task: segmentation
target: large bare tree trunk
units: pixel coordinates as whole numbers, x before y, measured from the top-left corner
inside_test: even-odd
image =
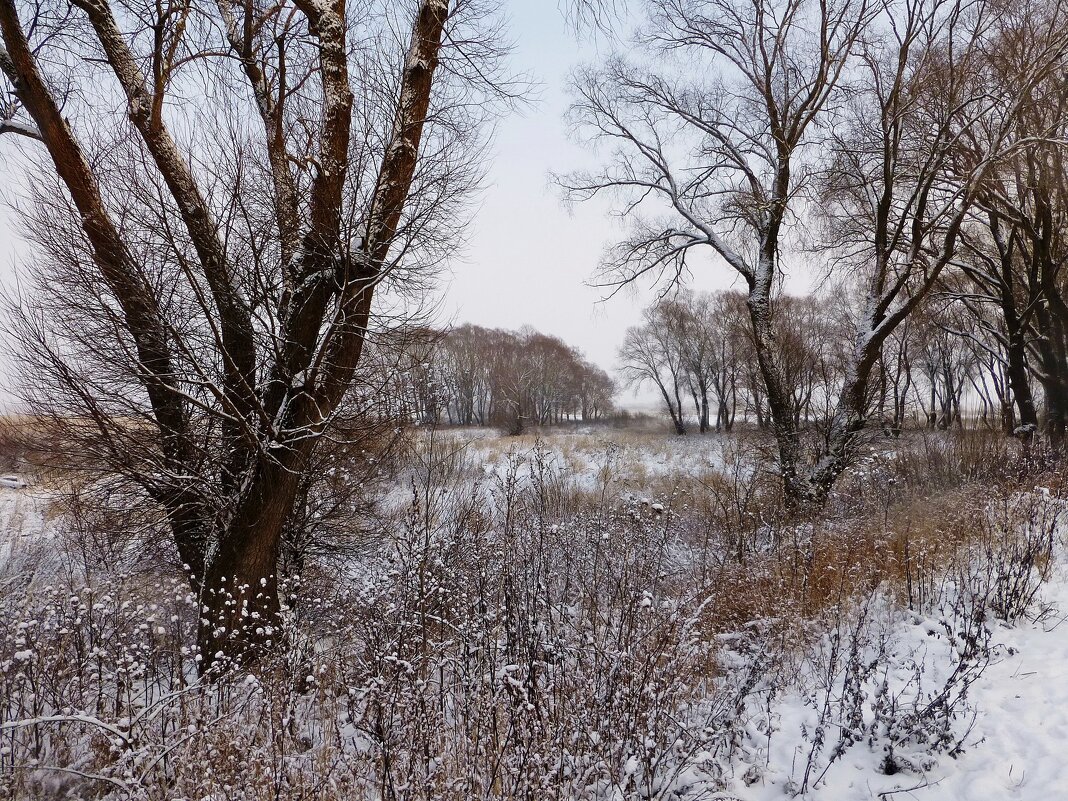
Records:
[[[184,23],[164,15],[149,55],[133,50],[146,44],[122,28],[108,0],[75,0],[127,101],[126,116],[150,161],[161,191],[168,194],[153,211],[162,230],[175,223],[191,246],[176,245],[174,260],[199,306],[201,327],[168,317],[167,299],[146,279],[134,251],[139,242],[111,210],[95,170],[39,66],[14,0],[0,0],[0,71],[13,86],[74,205],[100,282],[120,306],[120,326],[135,348],[133,378],[143,388],[159,460],[145,466],[115,443],[131,422],[90,415],[118,462],[163,507],[179,556],[202,603],[201,666],[252,659],[281,641],[278,564],[282,535],[298,501],[303,472],[350,390],[366,349],[374,292],[397,246],[398,231],[416,176],[450,5],[448,0],[420,0],[415,9],[411,35],[383,136],[382,154],[366,198],[348,184],[371,166],[352,164],[354,99],[350,70],[349,19],[345,0],[294,0],[291,21],[303,14],[307,28],[287,28],[264,49],[258,37],[274,35],[259,15],[278,12],[222,0],[195,10],[208,18],[214,13],[245,78],[264,127],[265,165],[274,189],[268,221],[258,222],[252,248],[280,257],[281,290],[275,294],[268,275],[238,276],[247,253],[231,254],[213,209],[220,206],[198,183],[196,160],[181,151],[163,116],[176,52],[189,45]],[[318,104],[322,117],[297,126],[299,142],[290,141],[285,106],[300,89],[286,84],[289,53],[310,43],[315,53],[305,61],[311,103]],[[262,353],[252,316],[253,306],[271,318],[274,338]],[[217,365],[223,379],[200,373],[182,374],[177,364]],[[292,170],[308,171],[301,198]],[[348,217],[358,217],[363,236],[351,237]],[[255,305],[244,295],[249,284],[263,292]],[[210,340],[183,341],[187,329]],[[215,429],[222,432],[210,449],[203,446]],[[188,386],[203,387],[207,401],[195,396]],[[194,356],[211,347],[212,356],[199,363]],[[220,58],[211,47],[203,58]]]
[[[1037,349],[1041,357],[1042,367],[1041,379],[1045,398],[1045,411],[1044,430],[1051,449],[1056,454],[1063,453],[1068,425],[1068,362],[1064,340],[1064,325],[1054,307],[1042,307],[1036,314],[1039,330]]]
[[[299,488],[300,472],[288,469],[276,460],[264,458],[257,466],[248,483],[248,487],[232,519],[226,522],[210,552],[201,590],[202,623],[197,643],[207,665],[250,662],[282,641],[277,571],[282,534]]]

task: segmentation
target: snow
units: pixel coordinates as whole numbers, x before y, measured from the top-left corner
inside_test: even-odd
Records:
[[[47,532],[46,511],[49,502],[46,496],[32,490],[12,488],[5,484],[0,484],[0,577],[17,574],[27,569],[31,573],[39,555],[37,551],[42,546],[43,534]]]
[[[5,119],[0,119],[0,134],[7,133],[12,133],[17,134],[34,139],[40,139],[41,135],[37,127],[30,123],[14,119],[9,118]]]
[[[1058,611],[1040,623],[1001,631],[1001,641],[1012,649],[997,663],[991,666],[973,689],[978,715],[972,737],[977,744],[952,765],[944,765],[945,773],[939,780],[937,798],[977,801],[999,801],[1003,799],[1052,799],[1068,797],[1068,759],[1064,753],[1068,744],[1068,622],[1068,572],[1062,564],[1055,579],[1046,586],[1044,596]]]
[[[957,722],[965,734],[962,753],[957,756],[923,754],[923,769],[887,775],[880,770],[883,752],[862,742],[853,745],[803,797],[819,801],[862,801],[868,799],[915,799],[919,801],[1041,801],[1068,798],[1068,648],[1068,568],[1063,559],[1041,595],[1049,612],[1039,621],[995,628],[992,660],[967,693],[967,711],[975,720],[969,732],[967,719]],[[775,724],[766,763],[758,766],[761,779],[748,787],[739,777],[729,791],[712,798],[742,801],[771,801],[791,797],[801,783],[810,743],[802,733],[812,730],[813,710],[799,694],[779,701],[771,716]],[[934,637],[935,629],[929,621],[897,611],[896,621],[888,621],[902,668],[915,655],[929,681],[944,680],[950,660],[949,649]]]
[[[502,436],[492,429],[461,427],[443,429],[434,435],[452,448],[462,448],[483,477],[503,477],[511,468],[514,459],[524,466],[533,462],[539,449],[548,457],[552,468],[579,488],[586,490],[598,490],[607,476],[614,482],[621,481],[620,496],[632,491],[644,494],[668,489],[681,479],[700,477],[712,470],[723,470],[735,442],[729,435],[716,434],[677,436],[620,431],[605,427],[588,426],[529,434],[517,437]]]

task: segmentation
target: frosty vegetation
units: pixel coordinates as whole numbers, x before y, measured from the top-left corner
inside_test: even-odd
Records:
[[[436,275],[464,239],[494,122],[523,98],[524,83],[509,74],[505,14],[485,0],[248,0],[0,0],[0,143],[27,255],[4,328],[22,407],[0,429],[0,654],[0,793],[4,798],[169,801],[559,799],[658,801],[887,798],[933,790],[983,748],[983,679],[1016,656],[1012,638],[1063,622],[1068,416],[1068,168],[1068,22],[1062,0],[643,0],[578,0],[562,9],[604,54],[573,72],[571,122],[597,166],[554,178],[568,202],[604,198],[623,224],[596,274],[607,290],[651,282],[659,293],[622,339],[616,377],[549,333],[441,326],[430,316]],[[618,412],[615,380],[655,391],[666,414],[639,418]],[[693,293],[686,281],[699,268],[738,278],[738,292]],[[795,265],[815,268],[822,281],[809,297],[782,291]]]
[[[723,454],[722,464],[651,500],[622,491],[625,468],[607,451],[595,482],[579,488],[546,444],[509,457],[501,472],[481,480],[448,438],[426,441],[409,466],[406,499],[356,558],[318,559],[285,580],[285,649],[250,671],[198,677],[195,638],[199,603],[181,575],[162,571],[137,540],[109,553],[94,543],[109,531],[61,522],[9,554],[2,579],[2,788],[10,798],[560,798],[707,798],[716,789],[771,785],[786,796],[815,789],[841,757],[864,750],[884,773],[914,782],[935,765],[973,748],[969,688],[995,654],[997,627],[1043,614],[1039,588],[1063,542],[1063,500],[1054,476],[1021,475],[996,438],[976,436],[915,446],[873,459],[832,512],[808,522],[784,514],[775,484],[738,449]],[[786,731],[779,703],[798,697],[803,736]],[[781,737],[797,754],[789,766],[770,761]]]

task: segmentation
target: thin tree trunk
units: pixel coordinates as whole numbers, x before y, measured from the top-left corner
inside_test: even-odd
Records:
[[[767,394],[771,415],[771,421],[779,455],[779,468],[785,495],[788,505],[797,506],[805,503],[809,495],[808,483],[798,475],[801,459],[801,448],[791,396],[777,360],[778,352],[775,341],[770,299],[771,289],[771,267],[765,266],[751,287],[747,302],[752,326],[758,364]]]

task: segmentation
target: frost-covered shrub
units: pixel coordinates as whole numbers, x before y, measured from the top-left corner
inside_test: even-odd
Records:
[[[1064,502],[1047,492],[1021,492],[995,485],[976,494],[974,503],[959,509],[939,522],[937,543],[918,535],[912,546],[923,548],[921,565],[905,563],[907,612],[898,601],[902,588],[893,584],[898,572],[890,568],[879,574],[880,581],[861,594],[829,608],[799,679],[809,711],[800,727],[807,746],[803,770],[795,774],[793,788],[801,795],[817,786],[835,762],[853,748],[866,747],[876,759],[877,769],[885,773],[911,772],[919,774],[931,769],[941,754],[954,757],[965,749],[975,713],[968,695],[998,649],[992,632],[994,619],[1010,623],[1039,611],[1039,591],[1048,574],[1064,508]],[[894,558],[917,559],[917,553],[906,548]]]
[[[380,786],[404,787],[409,798],[677,798],[698,786],[715,785],[739,739],[738,710],[762,677],[751,642],[732,642],[730,671],[725,666],[726,650],[706,630],[708,598],[695,583],[668,516],[638,502],[558,519],[560,497],[555,478],[535,464],[526,480],[510,471],[493,489],[494,513],[486,518],[478,504],[454,500],[451,515],[414,501],[403,531],[391,551],[354,589],[351,606],[368,610],[358,641],[366,644],[348,667],[357,667],[350,722],[376,760]]]
[[[987,594],[989,609],[999,619],[1012,623],[1029,615],[1034,608],[1042,583],[1048,579],[1053,560],[1054,545],[1064,518],[1065,506],[1062,500],[1051,497],[1048,490],[1022,493],[1007,493],[992,500],[983,519],[982,535],[973,554],[982,587]]]
[[[0,786],[12,797],[83,797],[93,791],[122,786],[141,771],[154,746],[162,749],[183,736],[183,730],[190,722],[174,712],[173,705],[183,706],[190,691],[193,657],[187,645],[196,629],[196,602],[183,579],[173,578],[147,587],[125,575],[92,584],[56,575],[54,584],[25,586],[20,593],[0,593],[0,724],[2,731]]]
[[[954,489],[977,483],[996,483],[1012,477],[1026,467],[1016,455],[1017,449],[1016,443],[994,431],[977,429],[952,433],[940,432],[917,432],[914,436],[896,441],[892,454],[886,462],[888,471],[898,482],[925,492]]]
[[[807,743],[803,767],[794,777],[793,787],[799,795],[817,787],[835,763],[854,748],[866,748],[876,769],[887,774],[908,771],[919,773],[931,769],[939,754],[958,755],[970,731],[973,710],[968,701],[968,691],[990,662],[990,633],[980,616],[962,606],[937,619],[908,616],[882,587],[848,608],[837,610],[834,619],[809,653],[800,683],[810,689],[802,696],[808,709],[801,725],[802,740]]]

